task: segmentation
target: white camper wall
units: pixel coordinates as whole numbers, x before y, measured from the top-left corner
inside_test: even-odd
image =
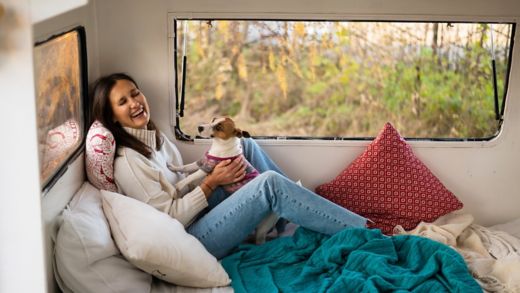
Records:
[[[44,234],[44,250],[46,258],[45,264],[47,284],[47,292],[60,292],[54,277],[54,273],[52,264],[53,250],[54,249],[52,240],[56,235],[59,216],[66,205],[85,180],[84,162],[84,156],[79,156],[69,167],[56,183],[42,198],[42,223]],[[33,25],[34,33],[34,42],[44,41],[53,35],[65,32],[79,26],[84,26],[86,35],[88,80],[94,79],[98,75],[97,40],[97,26],[95,25],[94,2],[90,1],[88,4],[65,12],[59,9],[69,7],[68,5],[53,8],[59,12],[58,15],[39,21],[42,17],[36,18],[37,22]],[[82,3],[87,1],[77,1],[75,2]]]
[[[37,23],[47,19],[55,17],[55,16],[76,8],[87,4],[88,0],[50,0],[52,1],[44,0],[31,0],[31,9],[32,19],[33,23]]]
[[[110,1],[96,1],[96,13],[98,21],[100,73],[106,74],[121,70],[135,77],[149,100],[153,117],[160,129],[173,139],[170,124],[170,104],[169,97],[171,88],[168,40],[168,13],[182,13],[182,15],[242,17],[305,18],[390,19],[395,18],[428,20],[495,20],[518,21],[520,16],[520,2],[516,0],[502,0],[494,1],[482,0],[460,1],[374,0],[354,1],[334,0],[312,1],[293,0],[283,1],[275,0],[253,1],[237,0],[219,1],[163,0],[147,1],[114,0]],[[520,181],[517,177],[520,172],[520,100],[520,45],[516,37],[508,99],[503,130],[495,140],[488,142],[410,142],[416,153],[442,182],[464,202],[468,211],[474,214],[479,222],[489,224],[520,217]],[[362,152],[368,142],[278,141],[260,142],[291,178],[303,180],[304,185],[312,189],[318,185],[331,179],[358,155]],[[196,160],[208,146],[204,144],[193,145],[181,142],[177,143],[186,161]]]
[[[0,292],[45,292],[44,261],[42,240],[39,178],[36,119],[32,57],[32,26],[29,1],[11,0],[1,0],[0,19],[0,87],[2,94],[1,100],[3,112],[0,116],[0,122],[4,127],[0,151]]]
[[[88,72],[89,81],[99,75],[97,47],[97,27],[96,23],[94,1],[90,1],[88,4],[64,13],[57,15],[57,16],[36,22],[33,27],[33,38],[34,42],[39,42],[45,40],[54,35],[65,32],[78,26],[82,26],[85,27],[87,50]],[[76,1],[79,2],[87,2],[85,1]]]

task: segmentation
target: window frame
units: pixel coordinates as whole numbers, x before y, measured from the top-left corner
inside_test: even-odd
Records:
[[[193,142],[208,140],[197,136],[193,137],[183,132],[180,126],[181,113],[180,104],[185,104],[178,95],[181,85],[179,81],[183,76],[177,70],[178,55],[176,22],[186,20],[214,20],[253,21],[257,20],[276,21],[325,21],[388,22],[396,22],[465,23],[512,24],[509,52],[509,58],[507,66],[507,73],[504,83],[504,91],[502,96],[498,96],[498,103],[499,119],[495,120],[498,124],[498,129],[494,135],[480,138],[471,137],[463,138],[449,138],[403,137],[408,141],[440,143],[444,145],[457,146],[468,147],[468,143],[473,143],[480,146],[485,145],[494,145],[503,132],[506,113],[505,110],[510,90],[509,83],[511,76],[512,63],[516,33],[517,19],[512,17],[493,17],[477,16],[473,17],[459,16],[440,17],[429,15],[388,15],[366,16],[334,14],[318,15],[312,14],[303,16],[299,14],[280,14],[276,13],[260,14],[243,13],[239,17],[234,13],[180,12],[176,13],[168,13],[168,44],[170,96],[170,120],[170,125],[175,138],[180,141]],[[316,141],[325,142],[364,142],[373,140],[376,136],[364,137],[336,137],[324,136],[320,137],[302,136],[253,136],[253,138],[261,140],[265,142],[282,141],[302,142],[310,140],[313,145]]]
[[[46,180],[40,183],[42,193],[42,197],[55,185],[62,175],[66,172],[68,168],[83,152],[85,145],[85,140],[88,129],[90,118],[90,100],[88,94],[88,64],[87,55],[86,34],[84,26],[77,26],[65,31],[52,35],[41,41],[34,42],[33,48],[48,42],[72,32],[76,32],[78,36],[78,46],[79,66],[80,80],[81,84],[80,89],[80,106],[83,108],[79,110],[83,117],[83,125],[79,125],[82,127],[82,134],[80,137],[80,142],[73,150],[66,159],[65,158]],[[38,156],[42,155],[39,151]],[[35,96],[35,102],[37,97]]]

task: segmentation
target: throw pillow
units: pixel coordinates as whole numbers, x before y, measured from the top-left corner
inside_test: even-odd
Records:
[[[60,288],[65,292],[83,292],[87,293],[112,292],[150,292],[152,277],[127,261],[120,253],[111,237],[109,226],[103,212],[100,192],[86,181],[73,198],[67,208],[63,210],[62,222],[57,235],[55,246],[55,260],[57,279],[63,281],[60,285],[67,288]]]
[[[228,285],[230,280],[226,272],[220,264],[204,247],[195,237],[187,233],[181,223],[167,214],[159,211],[149,205],[129,197],[116,193],[102,190],[103,208],[110,225],[113,237],[122,254],[133,264],[158,278],[175,284],[193,287],[215,287]]]
[[[81,130],[77,121],[73,119],[70,119],[62,124],[48,131],[45,143],[43,154],[43,161],[46,162],[57,160],[63,160],[63,154],[71,151],[73,146],[77,144],[80,140]]]
[[[98,121],[95,121],[91,126],[87,134],[86,141],[85,166],[88,179],[93,185],[99,189],[103,189],[113,191],[117,191],[117,187],[114,180],[113,171],[114,158],[116,149],[115,140],[113,134]]]
[[[41,174],[41,178],[45,180],[52,176],[57,169],[72,152],[79,146],[81,137],[83,134],[78,122],[74,119],[70,119],[47,132],[45,143],[42,147]]]
[[[390,123],[386,123],[383,129],[365,151],[334,179],[330,182],[321,185],[316,188],[316,193],[336,203],[373,221],[369,226],[381,229],[383,233],[390,234],[396,225],[401,225],[407,230],[414,229],[420,221],[432,222],[441,216],[453,211],[460,209],[464,206],[415,155],[410,147]]]

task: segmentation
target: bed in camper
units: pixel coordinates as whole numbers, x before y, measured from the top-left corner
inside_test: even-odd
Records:
[[[61,290],[65,292],[269,292],[327,292],[366,291],[373,292],[403,290],[418,292],[517,292],[520,263],[519,220],[493,227],[484,227],[474,223],[473,215],[461,209],[463,205],[450,193],[452,198],[446,197],[446,192],[423,165],[404,164],[423,179],[419,186],[436,187],[436,191],[425,196],[414,193],[409,202],[403,201],[396,210],[393,204],[388,204],[389,209],[378,210],[377,203],[384,203],[391,195],[358,201],[354,198],[348,198],[352,209],[371,218],[370,229],[347,229],[332,236],[328,236],[292,225],[289,232],[262,245],[245,243],[219,262],[192,236],[186,233],[179,222],[145,204],[117,193],[106,177],[107,172],[94,172],[94,168],[107,167],[89,156],[114,153],[106,150],[95,152],[88,149],[103,146],[114,147],[112,143],[100,144],[101,137],[111,140],[109,132],[97,137],[100,125],[95,123],[87,136],[86,158],[81,155],[71,167],[87,170],[89,181],[82,182],[70,201],[61,197],[64,210],[56,209],[47,221],[52,243],[53,272]],[[358,186],[361,180],[345,180],[360,162],[370,162],[369,156],[382,154],[375,149],[391,149],[408,152],[411,162],[418,164],[410,148],[391,125],[387,124],[385,128],[363,153],[333,180],[318,187],[316,192],[333,200],[335,193],[342,200],[349,196],[349,192],[334,193],[336,186]],[[45,207],[60,206],[50,199],[59,197],[53,192],[44,199]],[[425,200],[431,209],[416,203],[415,199]],[[413,209],[412,218],[402,212]],[[56,193],[62,188],[58,182]],[[68,180],[65,175],[60,181]],[[404,193],[398,199],[407,197]]]
[[[1,143],[0,204],[1,208],[0,291],[55,292],[217,293],[234,292],[520,292],[520,114],[520,51],[516,26],[520,19],[520,4],[510,0],[441,1],[371,0],[357,3],[331,0],[319,1],[139,1],[135,0],[15,1],[0,1],[0,86],[9,99],[0,118],[4,125],[18,126],[3,130],[19,144],[13,156],[12,143]],[[112,176],[117,147],[113,134],[97,121],[91,121],[89,83],[112,72],[128,72],[138,79],[147,95],[158,128],[179,148],[185,162],[194,162],[206,152],[211,142],[193,134],[197,121],[221,113],[248,125],[254,138],[289,177],[320,196],[367,218],[367,228],[348,228],[333,235],[325,235],[289,222],[284,229],[273,227],[262,245],[247,239],[223,259],[216,259],[174,218],[121,193]]]

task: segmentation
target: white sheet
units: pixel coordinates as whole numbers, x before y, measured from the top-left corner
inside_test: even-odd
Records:
[[[520,218],[501,224],[495,225],[496,226],[491,226],[490,229],[495,230],[503,231],[520,239]]]
[[[464,259],[470,271],[475,278],[486,292],[520,292],[520,240],[505,232],[493,230],[479,225],[473,224],[473,215],[455,212],[441,217],[433,223],[428,223],[422,222],[413,230],[409,231],[405,231],[398,225],[394,231],[397,234],[408,234],[422,236],[448,245],[458,251]]]

